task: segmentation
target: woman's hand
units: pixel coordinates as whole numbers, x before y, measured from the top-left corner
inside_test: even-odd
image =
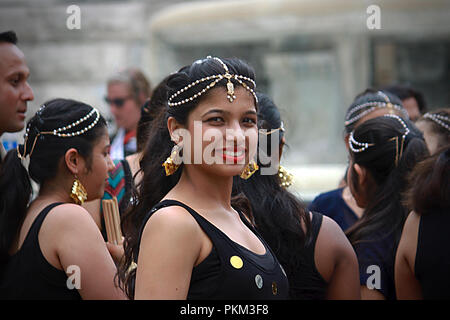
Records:
[[[117,245],[109,242],[106,242],[106,247],[107,245],[108,250],[112,257],[115,263],[118,264],[122,261],[122,259],[124,256],[124,250],[123,245],[124,237],[122,237],[121,242],[118,244]]]

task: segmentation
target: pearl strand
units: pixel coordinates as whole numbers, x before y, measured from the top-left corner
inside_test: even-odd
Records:
[[[436,114],[426,113],[423,117],[431,120],[437,123],[437,124],[450,131],[450,126],[444,122],[443,121],[449,122],[450,124],[450,119],[447,117],[442,115]]]
[[[225,70],[225,74],[214,75],[202,78],[195,81],[189,84],[175,93],[171,95],[168,101],[168,106],[173,107],[181,105],[193,100],[199,97],[208,90],[215,86],[218,82],[225,78],[228,79],[227,87],[228,91],[227,97],[231,103],[235,99],[233,86],[230,80],[233,78],[237,81],[247,90],[252,94],[256,102],[258,101],[255,91],[243,82],[241,79],[252,83],[254,89],[257,86],[254,80],[248,77],[240,75],[231,75],[227,66],[222,60],[216,57],[207,56],[207,59],[213,59],[219,62]],[[195,93],[193,96],[189,97],[177,102],[173,102],[173,99],[182,93],[191,88],[205,81],[216,79],[199,92]]]
[[[375,145],[372,143],[361,143],[355,140],[353,135],[354,131],[353,130],[350,134],[349,141],[349,146],[352,152],[357,153],[364,151],[369,147]],[[360,146],[362,148],[356,148],[352,145]]]
[[[93,108],[93,109],[88,115],[68,126],[67,126],[53,130],[52,134],[61,137],[72,137],[77,136],[83,134],[94,127],[98,122],[100,118],[100,114],[97,109]],[[80,130],[70,133],[60,133],[60,131],[64,131],[69,129],[73,127],[75,123],[75,125],[77,125],[82,122],[87,120],[94,112],[96,113],[96,117],[94,121],[91,124],[84,128]]]

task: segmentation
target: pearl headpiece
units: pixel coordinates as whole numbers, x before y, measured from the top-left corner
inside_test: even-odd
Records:
[[[31,156],[35,146],[37,139],[40,135],[52,135],[60,137],[73,137],[78,136],[83,134],[94,127],[98,122],[100,118],[100,114],[98,110],[92,107],[92,109],[87,115],[72,123],[66,126],[61,127],[50,131],[46,131],[38,132],[35,137],[32,147],[30,151],[29,156]],[[21,160],[27,156],[26,149],[28,136],[30,128],[28,125],[24,137],[24,151],[22,156],[19,150],[19,145],[17,148],[18,156]],[[70,132],[66,132],[86,121],[93,116],[95,114],[95,119],[88,125],[82,129],[76,131]],[[42,111],[45,107],[45,105],[42,105],[37,114],[39,116]]]
[[[408,114],[404,107],[400,105],[391,103],[389,98],[383,91],[379,91],[376,93],[384,98],[385,102],[374,101],[368,102],[358,105],[354,107],[347,113],[346,120],[344,123],[346,127],[347,126],[357,121],[363,117],[369,114],[377,109],[384,108],[388,108],[390,113],[393,114],[394,110],[401,111],[405,118],[409,118]],[[360,110],[365,110],[354,117],[351,116],[356,112]]]
[[[208,76],[197,80],[191,83],[178,91],[169,97],[168,102],[169,107],[173,107],[181,105],[193,100],[199,97],[204,93],[215,86],[218,82],[225,78],[227,81],[227,97],[230,102],[237,98],[234,93],[234,85],[231,81],[231,78],[235,80],[251,93],[255,99],[256,103],[258,100],[255,91],[256,84],[254,80],[248,77],[240,75],[234,75],[230,74],[229,70],[226,64],[220,59],[216,57],[207,56],[207,59],[213,59],[217,61],[221,64],[225,71],[225,73],[216,75]],[[182,93],[195,86],[206,81],[211,81],[209,80],[214,80],[205,87],[205,88],[190,97],[176,102],[172,102],[176,97]],[[254,86],[251,89],[243,80],[250,82]]]
[[[364,151],[369,147],[375,145],[372,143],[362,143],[355,140],[353,135],[354,131],[353,130],[350,134],[349,139],[349,146],[352,152],[357,153]]]
[[[401,143],[399,149],[399,137],[395,136],[387,141],[396,141],[396,147],[395,166],[397,166],[398,162],[402,155],[403,151],[404,144],[406,137],[410,132],[408,127],[402,118],[395,114],[385,114],[384,117],[388,117],[393,118],[399,121],[405,131],[401,137]],[[376,145],[373,143],[364,143],[356,141],[353,136],[354,130],[350,133],[349,142],[349,146],[352,152],[356,153],[364,151],[371,146]]]
[[[423,117],[431,120],[449,131],[450,131],[450,119],[446,116],[434,113],[425,113]]]

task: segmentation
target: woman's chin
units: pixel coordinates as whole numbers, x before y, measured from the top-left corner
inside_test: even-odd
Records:
[[[223,163],[225,164],[218,164],[214,165],[214,168],[208,168],[211,170],[207,170],[218,176],[227,177],[233,177],[237,175],[240,175],[244,169],[245,165],[246,164],[229,164]]]

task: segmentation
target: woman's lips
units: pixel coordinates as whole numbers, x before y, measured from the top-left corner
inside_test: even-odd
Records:
[[[245,149],[241,149],[235,148],[234,150],[226,149],[220,150],[222,153],[222,157],[226,164],[227,163],[231,163],[235,164],[239,162],[242,162],[245,158]]]

